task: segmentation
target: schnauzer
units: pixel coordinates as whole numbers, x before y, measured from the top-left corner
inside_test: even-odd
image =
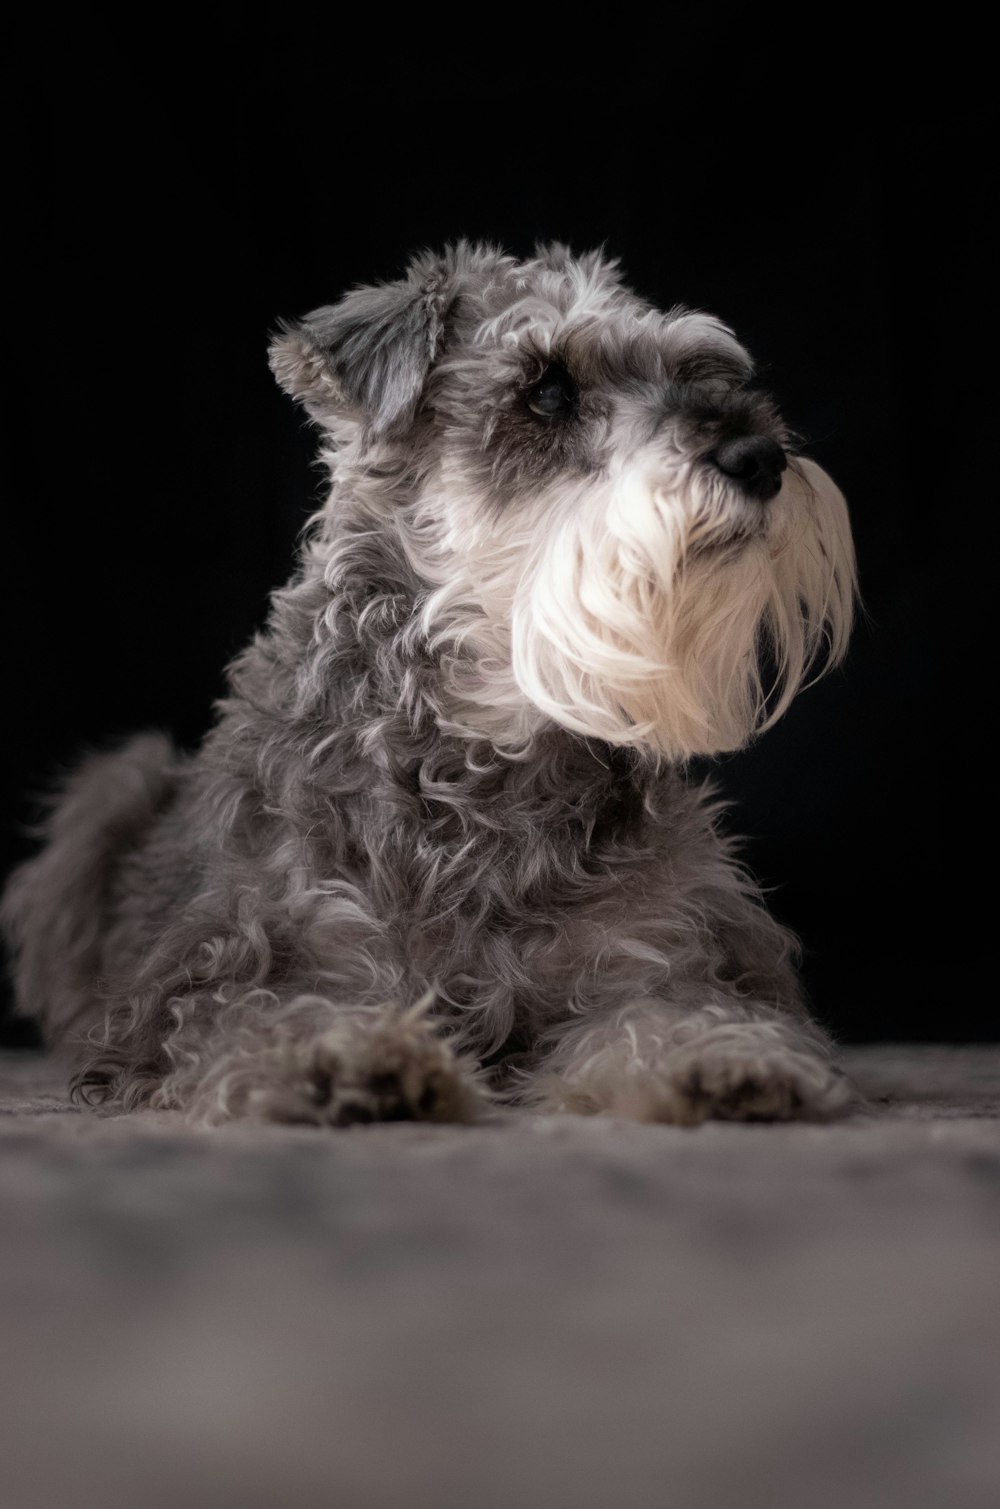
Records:
[[[290,584],[275,594],[267,627],[234,662],[213,729],[193,756],[151,733],[83,763],[52,807],[46,847],[14,876],[3,910],[16,954],[20,1010],[38,1017],[49,1040],[75,1047],[75,1093],[88,1104],[177,1108],[204,1122],[242,1115],[334,1125],[389,1119],[467,1120],[498,1098],[537,1108],[680,1122],[835,1116],[850,1100],[825,1032],[807,1013],[795,975],[795,939],[772,919],[718,827],[718,802],[683,772],[691,757],[736,749],[779,717],[807,676],[844,656],[856,593],[853,551],[845,501],[822,469],[797,453],[773,402],[753,386],[750,356],[718,319],[679,307],[662,314],[627,290],[613,261],[549,246],[528,261],[466,243],[414,258],[403,280],[357,290],[280,332],[270,351],[274,375],[319,426],[331,484]]]

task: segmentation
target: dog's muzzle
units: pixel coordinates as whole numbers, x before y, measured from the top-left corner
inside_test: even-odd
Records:
[[[778,441],[763,436],[740,436],[723,442],[709,455],[708,460],[719,471],[737,483],[745,494],[762,502],[769,502],[780,491],[782,475],[787,466],[787,456]]]

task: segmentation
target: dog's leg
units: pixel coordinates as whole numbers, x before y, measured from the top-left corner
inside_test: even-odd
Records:
[[[127,1108],[142,1106],[180,1111],[195,1123],[214,1124],[237,1118],[331,1126],[368,1122],[408,1120],[459,1122],[474,1120],[487,1099],[473,1063],[453,1051],[432,1015],[429,997],[406,1010],[393,1005],[348,1010],[315,993],[280,998],[271,990],[257,989],[233,996],[225,1006],[199,995],[173,1000],[156,1055],[142,1057],[127,1031],[116,1033],[113,1015],[103,1040],[85,1053],[73,1090],[84,1102]]]
[[[564,1035],[529,1090],[527,1100],[538,1108],[589,1113],[604,1112],[646,1121],[695,1124],[709,1118],[743,1120],[826,1119],[843,1113],[852,1095],[843,1074],[831,1063],[829,1046],[820,1028],[752,1001],[720,1001],[690,1011],[664,1002],[642,1002],[620,1009],[599,1020],[580,1023]]]
[[[528,1088],[525,1100],[539,1109],[613,1114],[644,1121],[694,1124],[709,1118],[744,1120],[826,1119],[843,1113],[852,1098],[848,1083],[831,1061],[829,1041],[816,1025],[769,1006],[742,999],[722,997],[694,1009],[664,1001],[643,1001],[576,1023],[565,1033]]]
[[[851,1104],[852,1090],[832,1060],[833,1043],[806,1010],[796,969],[797,941],[767,910],[758,887],[738,865],[716,829],[713,810],[701,791],[674,789],[668,868],[649,866],[645,889],[633,916],[619,911],[613,928],[595,932],[593,944],[581,930],[576,975],[565,995],[571,1010],[547,1029],[541,1046],[550,1048],[525,1086],[524,1100],[540,1108],[616,1114],[642,1120],[692,1124],[711,1118],[735,1120],[825,1119],[842,1113]]]

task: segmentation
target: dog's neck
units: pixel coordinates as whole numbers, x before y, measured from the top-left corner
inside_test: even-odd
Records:
[[[386,826],[418,824],[427,842],[449,846],[492,833],[499,849],[537,838],[543,832],[585,855],[638,836],[650,788],[661,778],[654,764],[638,751],[582,737],[545,720],[516,751],[454,731],[439,661],[421,630],[422,584],[415,580],[391,530],[375,530],[356,514],[330,524],[328,515],[304,553],[301,573],[274,599],[270,626],[231,667],[232,697],[222,705],[222,718],[258,730],[245,746],[256,762],[255,785],[270,790],[272,769],[284,771],[283,804],[288,802],[289,753],[293,753],[300,797],[307,808],[337,808],[340,820],[359,807],[384,809]]]

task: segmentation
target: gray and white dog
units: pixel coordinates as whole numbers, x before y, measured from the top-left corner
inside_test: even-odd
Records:
[[[797,455],[772,401],[753,387],[751,358],[719,320],[680,308],[661,314],[623,287],[615,262],[548,246],[527,262],[464,243],[414,259],[402,281],[357,289],[277,336],[270,357],[277,379],[319,425],[331,482],[290,584],[275,595],[267,627],[235,661],[214,728],[193,757],[151,733],[83,764],[52,809],[46,847],[14,876],[4,907],[16,954],[20,1008],[77,1053],[75,1090],[88,1103],[181,1109],[201,1121],[244,1115],[332,1124],[404,1118],[467,1120],[498,1095],[526,1105],[671,1122],[833,1116],[850,1100],[826,1036],[804,1008],[794,969],[794,939],[775,922],[717,826],[718,802],[682,774],[690,757],[735,749],[777,719],[810,672],[844,655],[856,589],[852,544],[844,499],[819,466]]]

